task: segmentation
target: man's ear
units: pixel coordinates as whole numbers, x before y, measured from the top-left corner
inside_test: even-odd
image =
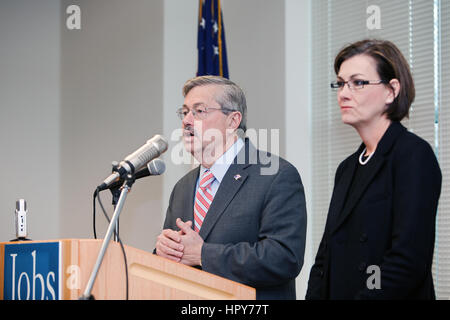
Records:
[[[229,116],[228,121],[228,128],[230,129],[237,130],[242,120],[242,115],[241,113],[237,111],[233,111]]]

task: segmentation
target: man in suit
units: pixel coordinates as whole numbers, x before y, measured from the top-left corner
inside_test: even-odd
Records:
[[[172,191],[163,230],[156,242],[156,254],[192,266],[197,266],[205,271],[257,288],[257,299],[296,299],[295,280],[303,265],[306,231],[306,210],[304,192],[300,176],[295,167],[282,158],[257,150],[248,139],[242,139],[238,133],[246,130],[246,101],[242,90],[235,84],[227,79],[213,76],[204,76],[188,80],[183,88],[184,102],[178,113],[182,121],[184,146],[201,164],[179,180]]]

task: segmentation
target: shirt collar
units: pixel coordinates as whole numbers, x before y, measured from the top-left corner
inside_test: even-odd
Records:
[[[219,158],[217,159],[211,167],[210,170],[213,174],[216,179],[220,184],[229,167],[233,162],[237,155],[244,146],[244,141],[239,137],[234,144]],[[202,166],[200,168],[200,178],[203,174],[207,170],[208,169]]]

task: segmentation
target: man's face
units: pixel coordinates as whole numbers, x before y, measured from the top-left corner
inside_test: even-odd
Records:
[[[209,159],[216,159],[222,155],[225,151],[227,129],[230,125],[229,116],[224,114],[220,109],[222,107],[217,103],[215,98],[222,93],[221,87],[216,85],[206,85],[192,88],[185,97],[183,107],[191,110],[182,121],[183,137],[184,145],[187,151],[191,153],[199,162],[203,163]],[[192,111],[193,107],[206,112],[201,115],[198,115],[194,118]]]

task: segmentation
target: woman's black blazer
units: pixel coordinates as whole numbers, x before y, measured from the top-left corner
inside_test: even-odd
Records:
[[[360,155],[364,148],[364,143],[356,152],[341,163],[336,172],[335,183],[324,233],[310,275],[306,299],[435,299],[432,275],[432,266],[435,236],[435,223],[442,178],[440,169],[433,150],[427,142],[409,131],[398,122],[393,122],[380,141],[373,156],[366,165],[365,174],[361,180],[359,186],[347,199],[347,195]]]

